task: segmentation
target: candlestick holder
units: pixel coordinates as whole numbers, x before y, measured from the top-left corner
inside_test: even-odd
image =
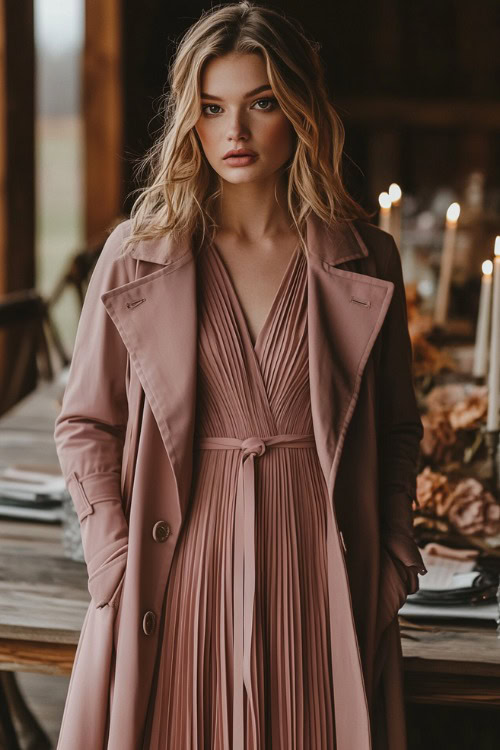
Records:
[[[499,583],[496,594],[497,608],[497,615],[495,619],[496,625],[496,633],[497,639],[499,639],[500,641],[500,581]]]
[[[486,475],[488,479],[492,493],[496,501],[500,503],[500,429],[490,430],[484,428],[484,437],[487,450],[487,470]]]

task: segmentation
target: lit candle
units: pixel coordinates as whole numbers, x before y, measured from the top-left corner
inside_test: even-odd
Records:
[[[449,207],[446,216],[446,226],[444,236],[444,241],[441,259],[440,273],[435,305],[434,320],[438,325],[443,325],[446,321],[448,308],[449,294],[453,265],[456,237],[457,222],[460,214],[460,207],[458,203],[452,203]]]
[[[402,193],[400,186],[395,183],[392,183],[389,188],[388,193],[391,199],[392,206],[391,207],[391,232],[398,248],[401,249],[400,245],[401,241],[401,222],[402,218],[401,215]]]
[[[492,317],[489,362],[487,430],[492,431],[499,429],[500,383],[500,236],[496,236],[494,249],[493,292]]]
[[[491,260],[485,260],[482,264],[482,274],[478,316],[476,332],[473,373],[474,377],[485,377],[487,372],[488,362],[488,351],[491,313],[491,297],[493,264]]]
[[[385,231],[390,232],[391,212],[391,205],[392,203],[390,195],[386,192],[382,192],[379,196],[379,203],[380,207],[379,216],[379,227]]]

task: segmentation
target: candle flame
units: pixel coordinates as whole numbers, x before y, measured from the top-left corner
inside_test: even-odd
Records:
[[[484,275],[488,276],[492,274],[493,270],[493,265],[492,261],[488,259],[488,260],[483,261],[482,266],[482,271]]]
[[[388,189],[388,193],[391,199],[392,203],[397,204],[401,199],[402,195],[402,191],[399,185],[393,182]]]
[[[389,209],[391,206],[392,201],[390,195],[386,192],[382,192],[379,196],[379,203],[382,209]]]
[[[500,236],[497,236],[495,240],[494,251],[495,256],[499,256],[500,254]]]
[[[446,218],[448,222],[456,223],[458,219],[460,214],[460,206],[457,202],[453,202],[449,207],[447,211]]]

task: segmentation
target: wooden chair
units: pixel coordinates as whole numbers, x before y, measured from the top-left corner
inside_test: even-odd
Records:
[[[75,290],[79,300],[80,308],[82,307],[87,287],[92,271],[97,260],[104,245],[104,239],[76,253],[70,260],[67,268],[64,272],[48,299],[48,305],[52,307],[67,288],[71,286]]]
[[[51,750],[52,746],[50,739],[33,714],[26,703],[23,695],[19,688],[14,672],[0,671],[0,750]],[[14,716],[19,729],[16,727],[13,720]]]
[[[31,289],[9,293],[0,297],[0,347],[5,370],[3,388],[0,397],[0,415],[6,411],[34,388],[39,379],[52,380],[54,376],[54,370],[49,342],[50,337],[64,364],[68,361],[59,338],[58,333],[50,318],[46,301],[37,290]]]
[[[74,288],[79,299],[80,307],[82,307],[86,291],[90,277],[96,262],[103,248],[110,231],[100,233],[97,237],[90,241],[87,246],[73,255],[69,262],[68,266],[53,290],[47,300],[49,308],[56,302],[68,286]],[[128,217],[121,215],[111,225],[112,228]]]
[[[75,289],[81,310],[91,274],[109,233],[104,232],[85,248],[74,254],[52,292],[45,298],[35,289],[12,292],[0,298],[0,359],[7,374],[2,385],[2,375],[0,371],[0,416],[36,387],[39,379],[52,380],[54,376],[54,368],[52,362],[52,353],[56,352],[62,367],[68,366],[71,359],[63,344],[57,328],[52,319],[51,310],[68,286]],[[125,216],[119,216],[114,224],[123,220]]]

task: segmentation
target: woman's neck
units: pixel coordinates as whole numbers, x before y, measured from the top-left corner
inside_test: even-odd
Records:
[[[290,233],[292,222],[287,205],[285,188],[276,189],[277,201],[273,182],[266,185],[254,183],[237,184],[229,183],[224,183],[216,214],[219,233],[231,237],[247,244],[259,243]]]

